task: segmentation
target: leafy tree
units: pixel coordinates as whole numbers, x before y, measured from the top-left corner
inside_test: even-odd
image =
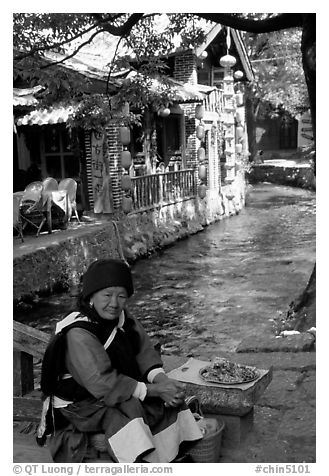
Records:
[[[246,84],[246,106],[250,159],[253,160],[257,152],[256,135],[256,122],[260,115],[272,117],[289,115],[295,117],[309,109],[309,100],[302,66],[300,46],[302,32],[300,28],[291,29],[261,34],[244,33],[244,40],[246,44],[249,58],[252,64],[255,77],[255,82]],[[258,16],[263,18],[263,14]]]
[[[41,57],[43,52],[54,50],[62,53],[69,44],[72,56],[101,33],[107,32],[132,44],[139,45],[139,49],[152,53],[163,47],[168,50],[174,43],[175,33],[183,32],[183,37],[187,44],[194,44],[194,40],[202,38],[202,32],[196,28],[192,18],[199,18],[231,27],[238,30],[258,35],[300,28],[301,32],[300,48],[303,68],[308,93],[311,112],[314,138],[316,134],[316,63],[315,59],[316,45],[316,13],[247,14],[247,18],[241,14],[219,13],[194,13],[192,17],[188,14],[177,14],[169,15],[170,21],[165,27],[161,35],[161,41],[152,33],[151,26],[157,14],[132,13],[56,14],[31,14],[19,13],[14,15],[14,48],[18,50],[14,57],[14,77],[18,79],[37,78],[37,72],[30,61],[32,57],[40,62]],[[293,315],[304,309],[305,302],[315,299],[315,268],[306,290],[292,306]],[[145,28],[146,33],[152,41],[152,48],[146,47],[142,40],[138,31],[139,28]],[[54,88],[56,92],[62,93],[62,85],[56,77]],[[187,25],[186,18],[192,19],[192,29]],[[39,68],[38,73],[50,66],[42,64]],[[143,60],[143,51],[138,59]],[[285,73],[281,67],[282,79]],[[77,94],[83,91],[76,88]],[[267,69],[271,75],[271,66]],[[72,51],[72,43],[76,45]],[[70,81],[71,77],[65,80]]]
[[[67,52],[67,45],[72,49],[68,56],[74,56],[81,48],[90,43],[101,33],[107,32],[127,42],[137,52],[140,61],[147,57],[168,53],[174,47],[174,40],[177,33],[181,34],[183,42],[182,47],[202,41],[203,35],[202,28],[198,26],[196,20],[202,18],[206,20],[232,27],[255,35],[286,31],[292,28],[300,28],[302,32],[301,39],[301,51],[302,61],[310,102],[314,133],[315,133],[315,13],[273,14],[234,14],[212,13],[178,14],[168,14],[167,24],[163,26],[161,35],[157,34],[154,26],[160,14],[151,14],[135,13],[131,14],[117,13],[71,14],[52,13],[44,14],[40,13],[34,14],[16,13],[14,17],[14,48],[17,52],[14,57],[14,77],[35,78],[35,70],[29,59],[33,57],[39,60],[42,53],[52,50],[59,52]],[[289,108],[289,103],[296,103],[295,98],[291,94],[291,100],[282,97],[282,89],[277,87],[275,92],[269,88],[263,92],[277,104],[281,93],[281,100],[286,101]],[[278,36],[260,35],[264,53],[265,48],[270,55],[274,47],[273,42]],[[276,65],[276,72],[280,72],[281,79],[289,82],[292,75],[285,70],[286,65]],[[265,68],[259,67],[259,76],[263,75],[266,68],[268,75],[274,74],[273,66],[267,64]],[[280,41],[280,47],[284,56],[286,44]],[[44,64],[39,69],[43,71],[50,66]],[[158,73],[162,65],[158,63],[155,69]],[[66,89],[69,89],[68,77],[66,79]]]

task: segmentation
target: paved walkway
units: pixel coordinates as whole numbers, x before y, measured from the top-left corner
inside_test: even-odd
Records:
[[[108,217],[96,218],[91,218],[87,216],[84,216],[80,225],[75,221],[70,222],[66,230],[55,230],[50,234],[46,231],[42,232],[37,238],[35,234],[28,234],[24,235],[24,241],[23,243],[19,237],[15,236],[13,240],[13,258],[19,257],[37,250],[42,249],[53,244],[57,244],[64,241],[69,238],[79,236],[83,234],[88,230],[101,228],[105,224],[112,218]]]

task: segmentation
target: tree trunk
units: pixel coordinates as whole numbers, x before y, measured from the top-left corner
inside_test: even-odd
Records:
[[[291,327],[301,332],[305,331],[312,327],[316,327],[316,266],[315,264],[312,273],[305,289],[297,299],[291,303],[286,317],[286,321],[293,324]]]
[[[316,64],[315,60],[316,46],[316,29],[315,14],[304,14],[304,18],[302,40],[301,49],[302,53],[304,74],[308,90],[310,103],[314,141],[316,137]],[[291,303],[290,307],[287,314],[287,321],[293,318],[295,322],[295,330],[304,331],[311,327],[316,325],[316,266],[314,265],[313,271],[305,289],[297,299]],[[314,161],[314,174],[316,173],[315,160]]]
[[[257,152],[256,133],[256,123],[254,103],[254,95],[252,91],[252,85],[246,83],[245,92],[245,99],[246,115],[246,119],[248,139],[248,145],[250,154],[249,161],[253,161],[255,157]]]

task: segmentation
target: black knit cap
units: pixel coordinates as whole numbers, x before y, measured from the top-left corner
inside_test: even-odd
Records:
[[[83,277],[82,293],[82,297],[85,298],[98,291],[105,288],[115,286],[121,286],[126,289],[129,297],[133,294],[134,291],[131,273],[129,266],[124,262],[116,259],[100,259],[90,264]]]

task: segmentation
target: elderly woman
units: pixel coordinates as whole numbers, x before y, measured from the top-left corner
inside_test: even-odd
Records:
[[[85,273],[77,311],[71,313],[56,325],[56,334],[63,336],[60,346],[48,346],[43,363],[41,388],[53,407],[51,411],[54,429],[50,442],[50,451],[55,462],[82,462],[86,455],[90,434],[104,432],[107,450],[113,462],[169,462],[175,460],[181,448],[202,438],[202,434],[192,414],[184,402],[184,386],[179,382],[168,378],[164,371],[161,359],[139,321],[133,318],[126,309],[127,300],[133,293],[133,284],[130,269],[124,262],[111,259],[102,259],[92,263]],[[39,426],[39,437],[44,430],[45,421]]]

